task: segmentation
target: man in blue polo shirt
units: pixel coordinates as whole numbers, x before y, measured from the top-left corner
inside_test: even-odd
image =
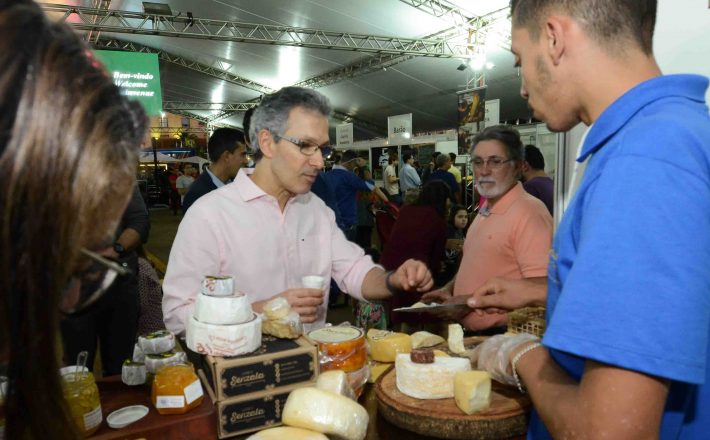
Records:
[[[557,230],[548,271],[547,311],[548,327],[541,345],[527,336],[493,337],[478,350],[478,364],[498,379],[526,387],[535,406],[528,438],[710,439],[710,272],[707,265],[710,260],[710,119],[704,99],[708,78],[692,75],[662,75],[651,50],[657,3],[652,0],[520,0],[512,2],[512,49],[523,76],[522,92],[537,118],[544,120],[552,131],[567,131],[580,121],[590,126],[577,160],[588,164],[582,182]]]
[[[357,153],[352,150],[346,150],[342,155],[341,163],[334,165],[330,172],[326,172],[326,180],[334,192],[338,208],[340,212],[342,221],[342,228],[348,240],[355,242],[356,238],[357,220],[357,202],[356,195],[358,191],[374,191],[377,196],[386,202],[387,198],[380,189],[368,182],[358,177],[353,171],[356,167],[365,165],[364,159],[358,157]]]

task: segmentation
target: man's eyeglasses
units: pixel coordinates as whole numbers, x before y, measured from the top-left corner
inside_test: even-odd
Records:
[[[474,169],[479,170],[483,169],[486,165],[490,170],[495,170],[499,169],[506,163],[513,161],[513,159],[505,159],[496,156],[492,156],[485,160],[481,158],[475,158],[472,162]]]
[[[133,273],[128,269],[127,264],[112,260],[88,249],[82,248],[81,253],[90,259],[91,263],[89,267],[73,275],[63,293],[60,303],[60,311],[66,315],[77,315],[84,311],[101,297],[119,276],[124,276]]]
[[[313,155],[320,150],[321,154],[324,158],[330,155],[332,151],[332,147],[327,143],[320,145],[311,142],[289,137],[272,132],[271,133],[277,143],[281,138],[297,146],[302,154],[309,156]]]

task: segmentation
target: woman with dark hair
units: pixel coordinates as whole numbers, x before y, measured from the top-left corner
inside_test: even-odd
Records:
[[[447,226],[446,222],[450,191],[448,187],[444,182],[437,180],[432,180],[421,188],[419,199],[415,204],[403,206],[395,223],[389,240],[385,246],[380,259],[380,264],[387,270],[395,269],[406,260],[413,258],[424,262],[432,273],[438,273],[441,269],[441,262],[444,255],[447,233]],[[406,295],[395,295],[391,301],[392,308],[405,307],[413,304],[418,301],[421,295],[410,293]],[[394,325],[403,321],[401,314],[393,313],[391,321]]]
[[[457,272],[460,264],[465,236],[469,226],[469,215],[467,209],[462,205],[453,205],[449,212],[448,220],[446,249],[443,264],[443,268],[436,278],[438,285],[443,285],[451,281]]]
[[[0,1],[0,66],[0,169],[4,182],[0,189],[0,331],[0,365],[5,365],[8,384],[4,405],[6,439],[75,439],[80,437],[64,401],[58,371],[58,323],[61,315],[80,312],[93,303],[122,269],[97,254],[111,246],[112,234],[131,195],[138,149],[148,126],[142,110],[125,99],[73,31],[64,25],[51,23],[33,1]]]

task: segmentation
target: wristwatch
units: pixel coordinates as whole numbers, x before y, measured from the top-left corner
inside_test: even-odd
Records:
[[[113,247],[114,251],[118,254],[121,255],[125,252],[125,248],[119,243],[118,242],[114,242]]]

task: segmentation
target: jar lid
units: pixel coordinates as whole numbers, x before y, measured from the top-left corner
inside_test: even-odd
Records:
[[[139,420],[148,414],[149,408],[143,405],[134,405],[132,406],[128,406],[115,411],[108,415],[107,422],[110,427],[115,429],[119,429],[124,427]]]
[[[359,328],[350,326],[331,326],[312,331],[308,333],[308,337],[314,341],[322,343],[337,343],[355,340],[363,336],[363,330]]]

